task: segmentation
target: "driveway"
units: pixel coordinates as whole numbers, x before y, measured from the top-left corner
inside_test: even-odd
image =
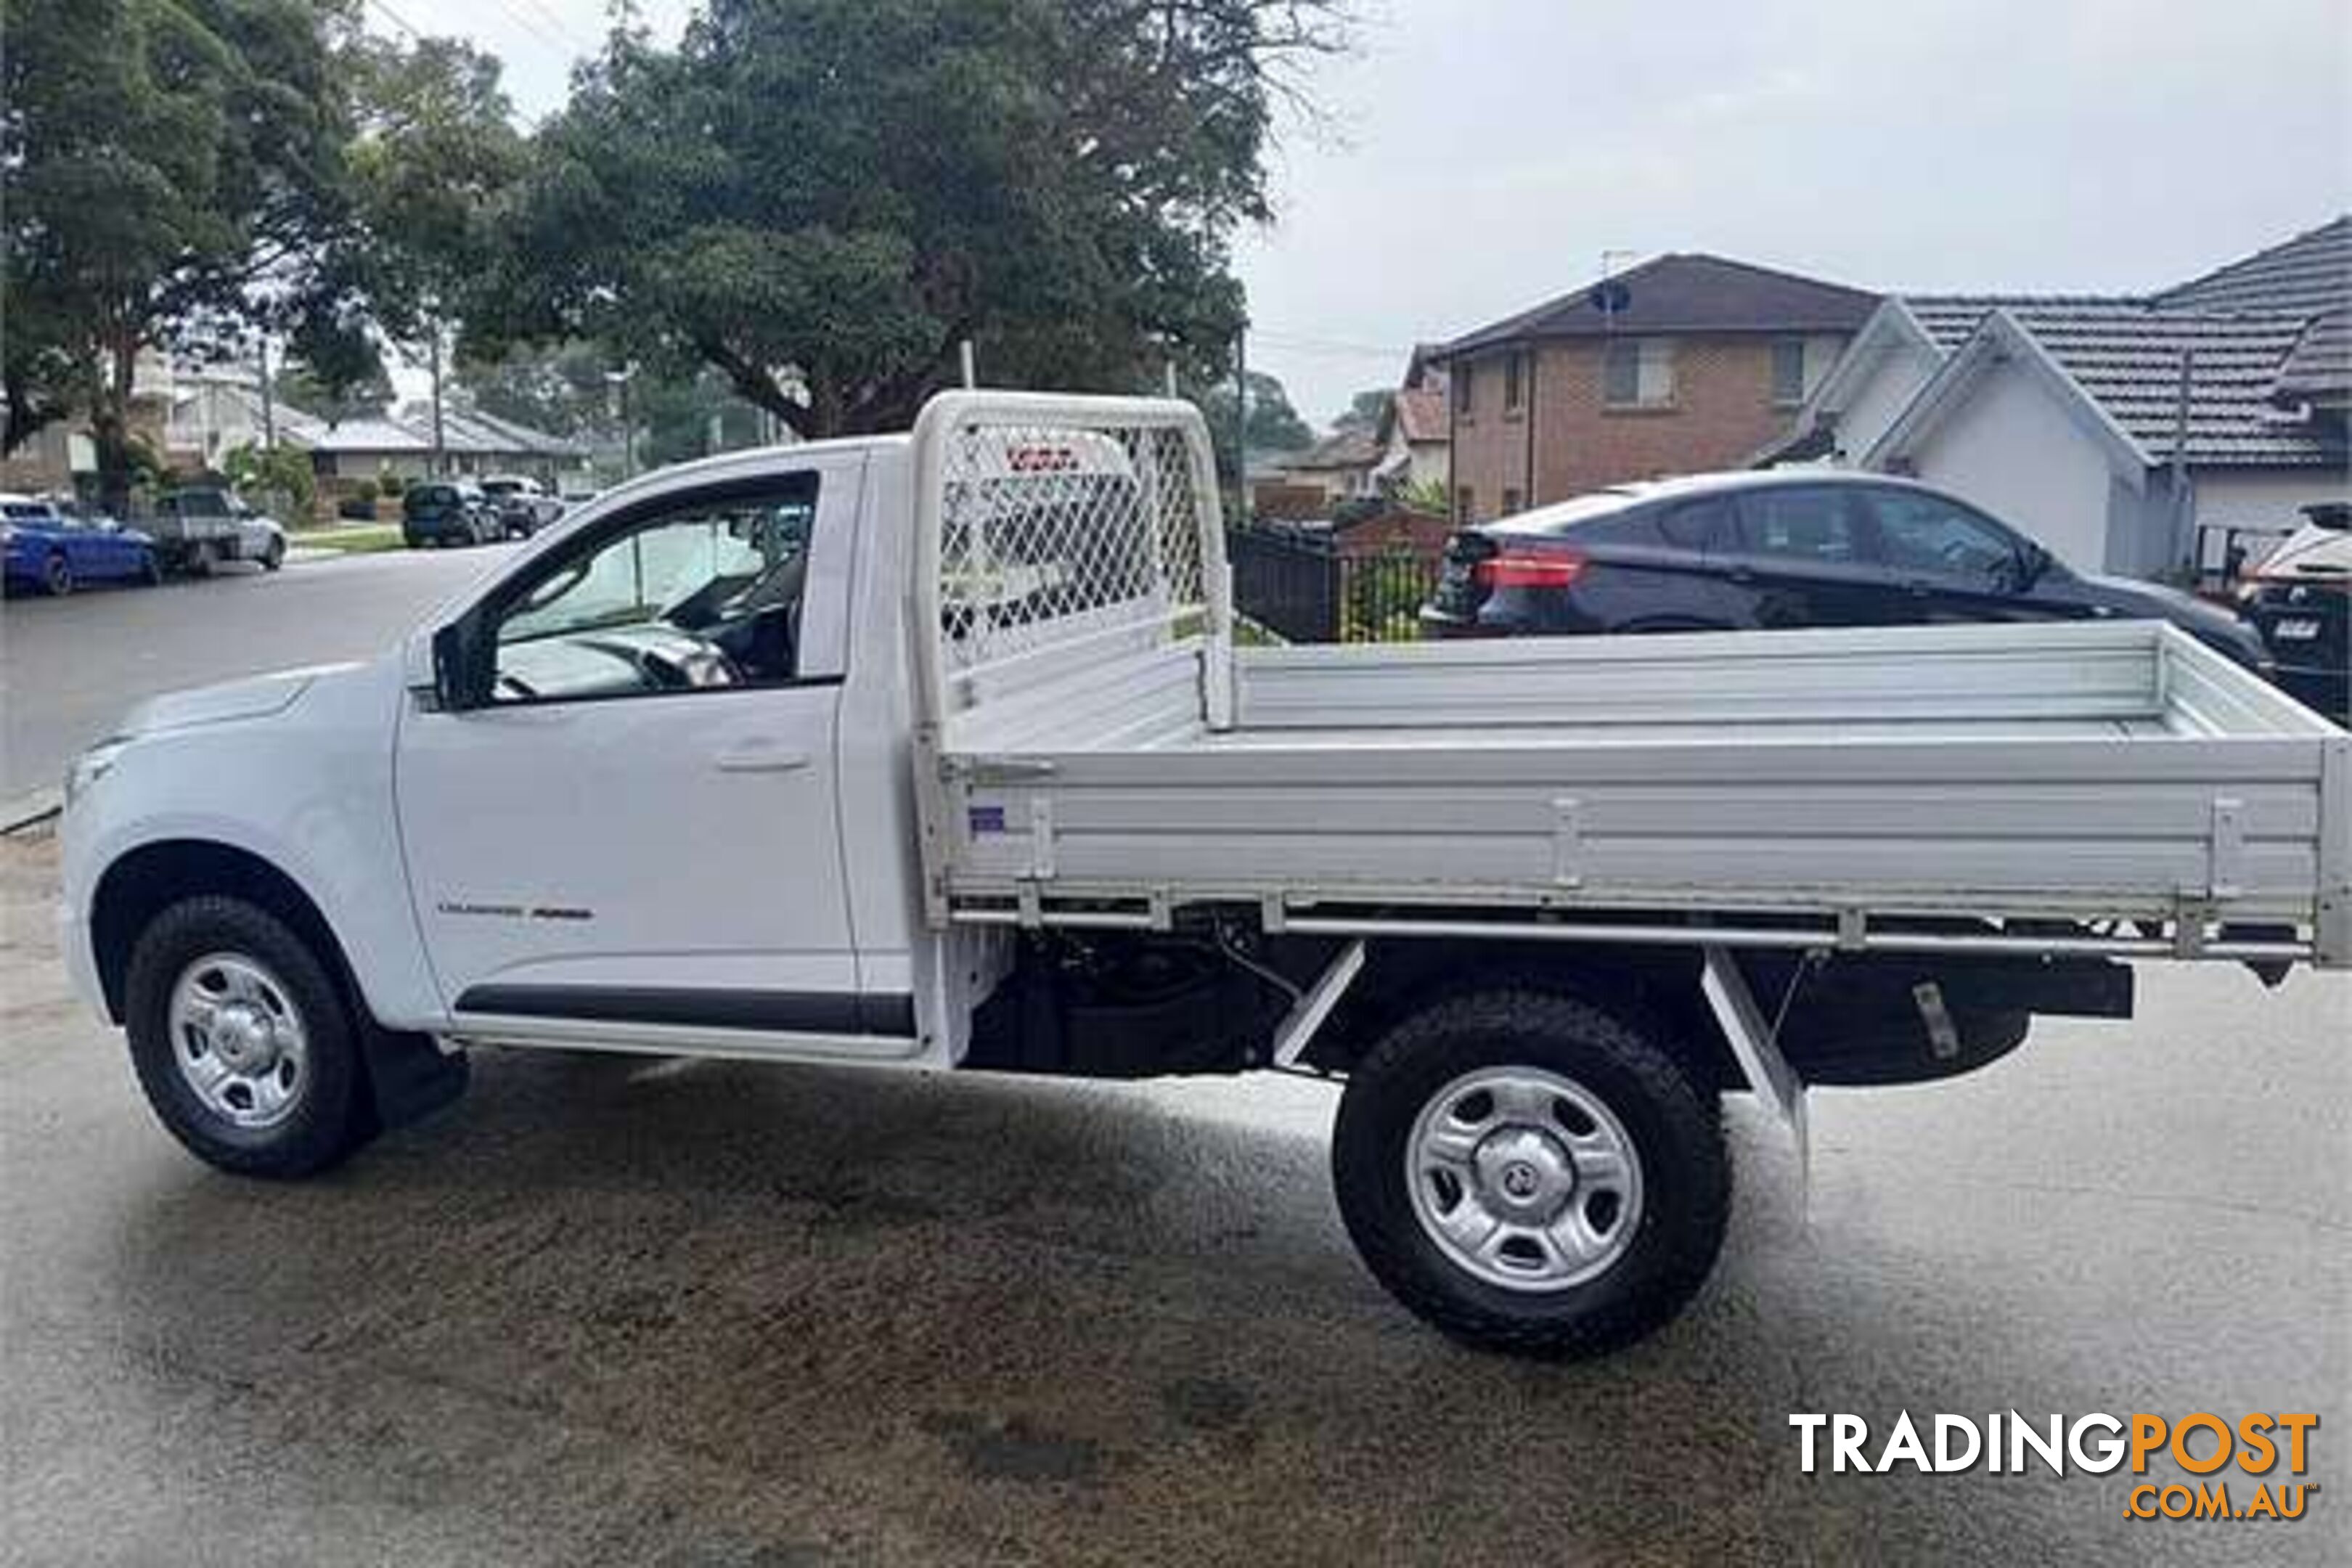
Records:
[[[2345,1526],[2352,1189],[2352,977],[2301,974],[2277,993],[2224,967],[2145,969],[2138,1024],[2054,1023],[2012,1058],[1934,1089],[1819,1094],[1810,1214],[1790,1151],[1741,1106],[1731,1116],[1741,1193],[1723,1264],[1685,1318],[1633,1351],[1589,1366],[1520,1365],[1454,1349],[1387,1303],[1349,1252],[1324,1185],[1328,1087],[1268,1077],[1136,1089],[518,1053],[482,1053],[468,1100],[307,1186],[244,1184],[195,1165],[149,1122],[117,1040],[68,1002],[47,927],[53,847],[0,840],[0,1217],[6,1237],[0,1341],[0,1558],[26,1563],[559,1564],[1646,1563],[2341,1561]],[[2309,1517],[2290,1525],[2125,1521],[2126,1476],[1800,1475],[1790,1412],[1859,1412],[1883,1434],[1901,1409],[1927,1413],[2320,1410]]]
[[[1940,1087],[1817,1094],[1810,1195],[1786,1142],[1736,1101],[1729,1119],[1740,1193],[1723,1263],[1684,1320],[1616,1359],[1568,1368],[1517,1364],[1455,1350],[1388,1303],[1352,1256],[1326,1190],[1329,1086],[1279,1078],[1095,1086],[508,1052],[479,1054],[468,1100],[307,1186],[242,1184],[197,1166],[158,1131],[137,1098],[119,1039],[69,1003],[48,928],[55,847],[0,839],[0,1562],[205,1564],[1274,1563],[2342,1560],[2352,1487],[2352,976],[2300,973],[2274,993],[2231,966],[2145,966],[2137,1023],[2050,1022],[2014,1057]],[[7,780],[42,783],[135,699],[165,687],[372,652],[497,558],[490,551],[368,556],[152,591],[7,605]],[[2318,1411],[2309,1516],[2294,1523],[2126,1521],[2125,1476],[1799,1474],[1791,1412],[1856,1413],[1883,1435],[1901,1410],[1929,1414]]]

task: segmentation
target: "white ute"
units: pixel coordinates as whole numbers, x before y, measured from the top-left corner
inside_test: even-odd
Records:
[[[972,392],[934,399],[912,434],[736,454],[661,472],[598,497],[379,660],[161,698],[73,764],[65,821],[64,946],[80,989],[127,1034],[140,1081],[165,1126],[206,1161],[258,1176],[312,1173],[462,1088],[467,1046],[549,1047],[1110,1078],[1282,1068],[1345,1079],[1332,1158],[1339,1209],[1372,1272],[1412,1310],[1465,1341],[1528,1353],[1591,1353],[1670,1319],[1712,1267],[1728,1212],[1719,1095],[1754,1091],[1801,1137],[1806,1085],[1914,1082],[1969,1070],[2016,1047],[2037,1012],[2127,1016],[2135,957],[2241,962],[2263,973],[2352,961],[2352,738],[2165,625],[2099,623],[1284,648],[1236,647],[1211,458],[1200,416],[1181,403]]]

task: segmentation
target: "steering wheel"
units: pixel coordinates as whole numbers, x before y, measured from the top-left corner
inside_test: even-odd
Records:
[[[728,686],[739,683],[740,677],[732,661],[718,647],[706,644],[697,644],[682,654],[652,646],[640,646],[635,652],[635,663],[649,685],[657,689],[682,689]]]

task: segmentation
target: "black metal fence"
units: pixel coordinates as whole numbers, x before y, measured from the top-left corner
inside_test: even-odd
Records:
[[[1234,528],[1226,536],[1238,615],[1292,642],[1410,641],[1418,635],[1418,610],[1435,589],[1442,566],[1440,559],[1406,550],[1349,553],[1329,529],[1298,525],[1258,524]]]

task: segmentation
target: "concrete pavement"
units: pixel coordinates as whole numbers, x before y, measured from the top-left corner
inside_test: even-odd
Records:
[[[146,1117],[117,1039],[71,1006],[48,942],[49,845],[0,842],[1,1066],[0,1560],[31,1563],[667,1564],[2342,1561],[2352,1489],[2347,1337],[2352,1226],[2352,977],[2303,974],[2273,994],[2239,970],[2148,967],[2137,1024],[2053,1023],[2014,1058],[1936,1088],[1819,1095],[1811,1218],[1778,1136],[1734,1107],[1740,1196],[1724,1263],[1685,1318],[1646,1344],[1591,1366],[1528,1366],[1456,1351],[1388,1304],[1349,1251],[1324,1185],[1328,1089],[1274,1078],[1128,1089],[513,1053],[480,1055],[468,1100],[308,1186],[242,1184],[194,1164]],[[2310,1516],[2292,1524],[2125,1521],[2126,1477],[1799,1475],[1790,1412],[1859,1412],[1883,1434],[1901,1409],[1927,1413],[2319,1410]]]

